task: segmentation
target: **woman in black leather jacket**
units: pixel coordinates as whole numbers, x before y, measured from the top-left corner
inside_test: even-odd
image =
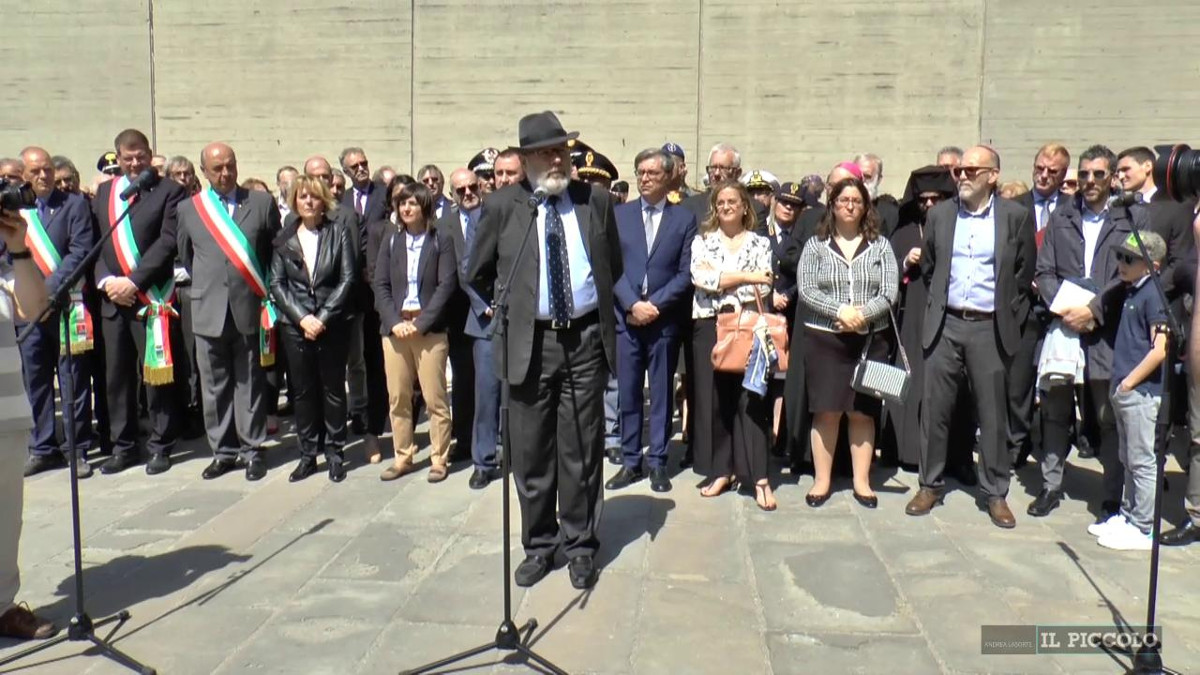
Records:
[[[356,277],[356,257],[351,233],[326,215],[337,207],[328,188],[320,179],[303,176],[295,180],[288,198],[289,208],[299,216],[274,239],[270,279],[271,295],[279,310],[280,333],[287,355],[290,383],[294,388],[295,421],[301,457],[289,480],[293,482],[306,478],[316,471],[318,454],[325,452],[330,480],[340,483],[345,477],[343,453],[347,420],[345,376],[348,349],[347,318],[352,285]]]

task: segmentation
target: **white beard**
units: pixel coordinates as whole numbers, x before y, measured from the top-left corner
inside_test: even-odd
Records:
[[[867,189],[870,197],[873,202],[878,198],[879,187],[881,181],[877,180],[875,182],[864,184]]]
[[[567,188],[570,181],[570,177],[562,174],[551,176],[544,174],[537,178],[536,185],[546,190],[551,195],[561,195]]]

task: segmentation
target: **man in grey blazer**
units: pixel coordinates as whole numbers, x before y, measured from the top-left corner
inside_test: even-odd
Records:
[[[230,146],[214,142],[203,149],[200,166],[211,187],[181,203],[178,209],[180,257],[193,280],[193,324],[206,430],[215,458],[202,474],[205,479],[214,479],[232,470],[244,460],[247,480],[256,481],[266,476],[266,466],[260,451],[266,437],[266,375],[260,363],[260,316],[264,298],[255,291],[254,273],[267,285],[272,240],[280,229],[280,213],[271,195],[238,187],[236,155]],[[227,229],[226,213],[242,237]],[[238,242],[245,241],[239,253]]]
[[[579,134],[566,132],[553,113],[547,111],[523,117],[519,124],[520,151],[526,157],[528,180],[493,192],[485,198],[468,272],[472,286],[487,303],[497,300],[512,269],[516,269],[508,299],[508,334],[497,348],[498,366],[507,353],[512,465],[522,513],[522,542],[527,556],[514,573],[516,584],[528,588],[548,574],[556,549],[569,560],[569,577],[574,588],[590,588],[596,581],[595,559],[602,469],[605,384],[616,366],[614,284],[622,271],[619,239],[609,192],[570,178],[569,141]],[[522,239],[532,222],[533,229],[523,257],[518,258]],[[530,197],[538,187],[548,196],[543,200]]]
[[[968,392],[966,376],[977,407],[980,430],[979,486],[986,498],[990,518],[997,527],[1012,528],[1016,522],[1006,502],[1012,463],[1007,451],[1008,369],[1018,349],[1031,305],[1036,253],[1034,230],[1027,208],[996,195],[1000,164],[999,155],[989,147],[977,146],[965,153],[963,164],[951,170],[958,188],[958,199],[941,203],[929,212],[920,264],[929,291],[923,330],[923,345],[926,355],[924,393],[926,443],[920,459],[920,489],[905,509],[909,515],[925,515],[943,499],[945,466],[951,425],[958,399]]]

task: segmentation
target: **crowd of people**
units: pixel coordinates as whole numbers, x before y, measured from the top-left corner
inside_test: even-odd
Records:
[[[0,162],[0,178],[31,184],[37,203],[21,211],[26,245],[7,243],[8,269],[31,256],[51,296],[115,223],[94,266],[71,292],[66,329],[46,320],[19,349],[30,424],[25,477],[75,462],[80,475],[113,474],[143,463],[151,476],[168,470],[179,438],[205,434],[213,453],[206,481],[240,469],[251,482],[268,474],[262,448],[287,414],[293,418],[299,456],[288,480],[307,480],[323,461],[331,482],[345,479],[347,438],[361,437],[365,462],[384,462],[383,436],[391,426],[391,458],[379,478],[397,481],[421,466],[413,428],[422,413],[429,418],[428,482],[445,481],[453,461],[471,461],[469,488],[480,490],[499,477],[501,395],[507,389],[526,559],[515,572],[518,585],[530,586],[549,572],[554,551],[565,552],[577,588],[595,583],[596,521],[603,457],[621,467],[602,487],[618,491],[646,478],[655,493],[672,490],[668,451],[678,415],[685,449],[681,463],[701,475],[700,494],[711,499],[743,485],[764,512],[777,509],[770,467],[781,462],[815,477],[804,501],[814,509],[828,502],[838,473],[849,474],[856,502],[876,509],[871,464],[880,461],[918,472],[920,487],[905,509],[912,516],[925,515],[944,500],[948,478],[977,489],[996,527],[1017,524],[1007,501],[1010,476],[1035,456],[1044,485],[1027,514],[1045,518],[1061,503],[1067,453],[1096,454],[1103,468],[1102,518],[1088,529],[1110,549],[1148,549],[1157,455],[1174,428],[1191,429],[1186,523],[1162,536],[1167,545],[1200,541],[1200,395],[1185,377],[1162,379],[1170,313],[1187,327],[1195,281],[1194,205],[1172,202],[1153,184],[1153,151],[1090,146],[1076,160],[1061,144],[1046,144],[1034,156],[1030,183],[1001,179],[1001,156],[988,146],[930,152],[935,163],[912,172],[900,199],[880,192],[884,160],[864,152],[819,175],[781,182],[769,170],[744,170],[738,149],[721,142],[707,154],[701,189],[691,187],[685,150],[672,142],[637,153],[628,182],[614,164],[545,112],[522,118],[516,146],[485,149],[448,174],[431,164],[410,175],[372,166],[360,146],[277,170],[273,184],[239,175],[236,151],[220,141],[203,147],[198,161],[158,155],[137,129],[121,131],[87,186],[72,161],[35,146]],[[727,314],[772,315],[780,333],[759,333],[752,354],[729,368]],[[868,362],[897,365],[907,373],[909,395],[889,402],[856,381]],[[65,448],[55,421],[55,376],[73,381],[76,449]],[[1159,406],[1166,386],[1177,390],[1171,411]],[[1148,280],[1157,269],[1167,304]]]

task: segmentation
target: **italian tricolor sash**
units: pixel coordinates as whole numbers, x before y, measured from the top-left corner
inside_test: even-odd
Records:
[[[60,321],[60,349],[64,351],[69,349],[71,354],[79,354],[91,350],[94,345],[94,331],[92,318],[83,303],[81,291],[82,281],[70,293],[71,302],[67,315],[68,323],[65,331]],[[25,241],[33,256],[34,262],[45,277],[51,276],[60,266],[62,257],[54,245],[40,218],[36,209],[22,209],[20,212],[27,224],[27,229]]]
[[[250,288],[261,299],[259,334],[260,362],[263,367],[273,366],[276,360],[277,348],[275,327],[277,319],[276,309],[270,297],[265,269],[257,258],[256,253],[213,189],[209,188],[198,193],[191,199],[203,224]]]
[[[139,297],[145,305],[138,313],[137,317],[146,320],[146,344],[143,368],[144,382],[149,385],[165,385],[173,382],[173,361],[169,334],[169,320],[179,316],[170,303],[174,293],[174,279],[170,279],[162,285],[138,292]],[[117,227],[113,239],[116,256],[125,276],[129,276],[139,266],[141,254],[136,242],[130,218],[126,216]],[[109,223],[113,222],[126,208],[130,202],[121,199],[120,194],[129,184],[129,177],[122,176],[112,182],[109,204]]]

